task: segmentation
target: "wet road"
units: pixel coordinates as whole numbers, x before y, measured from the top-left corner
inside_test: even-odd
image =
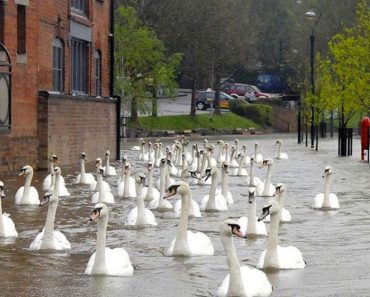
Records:
[[[116,204],[110,207],[110,217],[107,235],[107,247],[124,247],[129,254],[135,269],[133,277],[92,277],[84,274],[88,259],[95,249],[97,223],[86,224],[93,207],[90,200],[93,193],[85,186],[71,184],[79,169],[77,165],[72,168],[62,167],[62,172],[72,196],[60,199],[56,219],[57,229],[65,234],[73,248],[67,253],[30,252],[29,246],[44,224],[47,208],[35,206],[14,206],[13,196],[24,180],[13,177],[1,176],[7,188],[7,199],[3,200],[3,211],[11,214],[19,234],[16,240],[0,239],[0,256],[1,296],[169,296],[214,296],[218,286],[228,272],[225,254],[218,233],[220,223],[225,217],[236,218],[246,214],[247,200],[241,177],[228,177],[235,203],[224,213],[203,213],[201,218],[189,219],[189,229],[202,231],[209,236],[215,248],[215,255],[210,257],[172,258],[162,255],[175,235],[178,220],[168,214],[156,213],[158,227],[136,230],[125,230],[123,223],[129,210],[135,205],[135,199],[121,199],[116,196],[116,177],[107,178],[116,197]],[[370,283],[368,250],[370,246],[369,164],[359,162],[359,140],[355,138],[352,157],[337,157],[337,139],[321,140],[319,153],[296,143],[295,135],[280,135],[239,137],[242,144],[247,144],[251,155],[253,145],[257,141],[264,157],[274,157],[276,152],[275,141],[279,136],[284,139],[283,151],[288,153],[289,159],[275,162],[275,168],[272,178],[273,184],[284,182],[288,190],[285,200],[285,206],[292,214],[292,222],[281,225],[279,236],[281,246],[293,245],[300,249],[307,264],[303,270],[292,270],[266,273],[274,288],[272,296],[341,296],[369,296]],[[341,207],[339,211],[325,212],[311,209],[313,197],[319,192],[323,192],[324,183],[322,177],[326,164],[334,168],[332,191],[338,195]],[[234,239],[241,265],[255,266],[261,252],[265,249],[266,239]],[[145,172],[143,163],[135,161],[139,152],[129,150],[137,142],[125,142],[123,148],[134,166],[134,172]],[[192,186],[193,198],[199,202],[202,196],[210,191],[208,187]],[[40,194],[45,172],[37,172],[33,178]],[[264,179],[267,169],[256,169],[256,175]],[[257,202],[259,210],[265,202],[260,197]],[[88,164],[87,171],[93,172],[93,164]],[[232,142],[233,136],[221,137]],[[216,138],[209,138],[210,142],[216,142]],[[121,172],[118,162],[115,167]]]

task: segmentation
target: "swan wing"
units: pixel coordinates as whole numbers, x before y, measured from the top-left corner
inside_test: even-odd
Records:
[[[154,215],[149,209],[145,209],[145,223],[146,225],[150,225],[157,226],[157,224],[156,219]]]
[[[30,250],[40,250],[42,242],[43,236],[43,231],[39,233],[38,233],[36,237],[33,242],[32,242],[30,246]]]
[[[136,224],[138,213],[138,208],[136,207],[134,207],[129,213],[125,221],[124,225],[131,226],[137,225]]]
[[[188,230],[187,232],[188,238],[188,242],[189,246],[190,256],[209,256],[214,254],[214,248],[212,243],[208,236],[201,232],[193,232]]]
[[[15,225],[13,221],[9,216],[10,215],[5,213],[1,215],[1,218],[3,222],[3,226],[4,234],[0,233],[0,237],[17,237],[18,235],[17,231],[16,230]]]
[[[71,249],[71,245],[70,243],[64,234],[59,231],[54,231],[53,236],[55,249],[58,250],[62,250]]]
[[[279,265],[281,269],[301,269],[305,267],[305,262],[303,258],[302,254],[299,250],[299,249],[293,246],[284,247],[278,246],[277,249],[278,259]]]
[[[51,174],[48,174],[44,179],[42,186],[42,189],[45,191],[49,190],[51,186]]]
[[[312,207],[315,208],[322,208],[322,206],[324,198],[324,194],[322,193],[317,194],[314,198],[314,199]]]

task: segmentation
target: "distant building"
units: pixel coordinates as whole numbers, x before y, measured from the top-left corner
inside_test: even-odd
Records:
[[[77,163],[80,153],[84,150],[92,161],[99,156],[103,157],[107,149],[115,152],[116,142],[116,103],[111,97],[110,73],[112,37],[111,30],[111,0],[0,0],[0,172],[15,171],[25,164],[29,164],[37,168],[46,168],[48,158],[53,154],[57,154],[61,163],[67,165]]]

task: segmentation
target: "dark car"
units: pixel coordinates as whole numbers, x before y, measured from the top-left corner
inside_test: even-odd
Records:
[[[283,93],[287,91],[288,87],[288,85],[279,77],[281,76],[270,74],[261,74],[257,76],[255,85],[260,89],[265,92],[272,93]]]
[[[208,91],[203,91],[199,92],[196,96],[196,108],[199,110],[205,110],[211,107],[211,103],[214,101],[215,97],[215,91],[211,91],[207,90]],[[229,102],[230,100],[234,100],[234,98],[223,92],[220,92],[220,99],[219,103],[221,108],[229,109]]]

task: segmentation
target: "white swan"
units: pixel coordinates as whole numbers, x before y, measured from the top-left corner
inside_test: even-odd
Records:
[[[53,184],[53,179],[55,178],[54,171],[54,165],[57,166],[58,162],[58,157],[54,154],[53,154],[49,161],[49,174],[45,177],[43,182],[42,189],[48,192]],[[60,179],[60,183],[65,186],[65,182],[63,176],[61,176]]]
[[[54,172],[53,172],[51,180],[52,180],[52,184],[49,191],[52,192],[53,192],[59,197],[71,196],[70,195],[70,194],[64,183],[64,182],[61,181],[62,176],[60,167],[56,166],[55,168],[54,166]]]
[[[41,201],[40,206],[44,205],[49,204],[47,214],[45,225],[43,229],[36,237],[30,246],[30,250],[39,250],[43,249],[56,250],[66,250],[71,249],[71,244],[67,239],[64,234],[59,231],[54,230],[55,218],[57,208],[58,204],[58,197],[55,192],[47,192],[44,196],[43,200]]]
[[[137,206],[130,211],[124,224],[126,226],[146,227],[146,225],[150,225],[157,226],[157,223],[154,214],[150,210],[145,208],[144,201],[142,193],[142,186],[145,182],[145,176],[142,174],[137,174],[135,177],[135,181],[137,197],[136,196],[137,202]]]
[[[108,222],[108,209],[106,205],[102,203],[97,203],[95,207],[89,221],[98,221],[98,226],[96,246],[96,252],[90,257],[84,274],[93,275],[127,276],[133,275],[134,270],[127,252],[122,248],[111,249],[106,247],[106,230]]]
[[[2,204],[1,200],[6,198],[4,190],[4,184],[1,180],[0,183],[0,237],[15,237],[19,236],[16,230],[15,225],[13,221],[9,216],[10,215],[6,213],[2,213]]]
[[[142,161],[149,161],[149,157],[148,152],[145,151],[145,146],[146,142],[142,139],[140,139],[141,141],[140,145],[141,149],[140,155],[139,156],[139,160]]]
[[[204,178],[208,179],[212,176],[212,183],[210,189],[210,193],[202,198],[200,207],[202,211],[210,212],[221,211],[226,211],[229,209],[228,208],[225,197],[221,194],[216,194],[216,189],[218,182],[218,171],[217,167],[213,166],[212,168],[207,168],[205,174]]]
[[[98,165],[97,163],[97,184],[98,192],[94,193],[91,199],[91,202],[95,204],[98,203],[115,203],[114,197],[112,193],[104,188],[103,184],[103,180],[104,168]]]
[[[243,165],[247,165],[250,164],[251,160],[252,159],[248,156],[247,151],[247,147],[248,146],[244,145],[242,147],[242,153],[246,156],[245,159],[245,164]]]
[[[267,167],[267,169],[266,178],[264,182],[264,186],[263,191],[261,196],[266,197],[272,197],[275,192],[275,188],[272,184],[271,182],[272,172],[274,167],[274,163],[273,159],[269,158],[263,160],[262,165],[258,168],[262,169],[261,168]]]
[[[240,266],[236,252],[232,236],[233,234],[240,237],[245,238],[243,233],[241,232],[240,227],[236,221],[229,219],[223,222],[220,227],[220,232],[221,238],[227,258],[230,273],[227,275],[218,288],[216,296],[220,297],[233,296],[270,296],[272,292],[272,287],[265,273],[257,269],[246,266]]]
[[[247,217],[242,217],[237,220],[237,222],[240,226],[241,230],[242,233],[251,236],[256,236],[260,235],[267,236],[267,232],[265,224],[263,221],[258,221],[256,214],[256,197],[255,188],[250,187],[248,191],[248,206]]]
[[[225,146],[225,142],[222,140],[218,140],[216,143],[219,147],[218,151],[217,164],[221,164],[222,162],[226,160],[225,157],[224,150]]]
[[[292,219],[290,212],[285,208],[284,207],[284,201],[286,193],[286,186],[282,183],[278,183],[276,186],[274,195],[276,198],[276,200],[279,204],[281,208],[280,220],[280,224],[282,222],[290,222]],[[264,220],[265,222],[269,222],[270,221],[270,217],[268,214]]]
[[[258,147],[259,147],[258,143],[255,143],[255,151],[253,157],[257,163],[262,163],[264,159],[262,155],[263,154],[258,153]]]
[[[105,158],[106,156],[106,166],[103,167],[104,171],[104,174],[107,176],[115,176],[117,175],[115,167],[111,166],[110,165],[110,152],[108,149],[106,152]]]
[[[29,165],[25,165],[27,166],[22,167],[18,175],[19,176],[25,175],[25,182],[24,186],[20,187],[17,191],[15,195],[15,204],[21,205],[30,204],[40,204],[39,195],[35,187],[31,186],[31,183],[33,175],[33,168]]]
[[[305,262],[300,251],[296,247],[292,246],[284,247],[278,245],[278,237],[281,208],[279,203],[274,199],[270,199],[270,200],[267,206],[263,208],[261,216],[259,218],[260,221],[264,219],[269,214],[271,218],[269,233],[267,241],[267,246],[266,250],[262,252],[257,265],[257,268],[263,269],[263,268],[286,269],[301,269],[305,267]]]
[[[107,181],[101,180],[100,184],[98,182],[94,180],[89,186],[91,188],[89,189],[98,193],[100,190],[100,186],[104,191],[108,192],[111,192],[111,190],[110,186]],[[104,171],[104,167],[102,167],[102,159],[100,158],[96,158],[95,166],[96,168],[96,173],[99,174],[99,168],[103,168]]]
[[[182,203],[182,208],[179,222],[175,239],[171,242],[170,246],[164,255],[169,256],[205,256],[214,254],[214,248],[210,240],[204,233],[198,232],[194,233],[188,230],[188,215],[189,211],[190,191],[189,185],[186,183],[181,181],[177,184],[173,185],[169,187],[168,191],[165,196],[166,200],[167,199],[177,194],[181,195]]]
[[[153,185],[153,173],[154,169],[153,164],[149,162],[147,166],[148,172],[148,186],[143,188],[142,191],[142,195],[145,201],[150,201],[154,199],[158,200],[159,199],[164,197],[160,197],[160,193]]]
[[[136,196],[135,180],[134,178],[130,176],[131,169],[131,165],[129,162],[125,162],[124,165],[123,172],[123,176],[121,181],[118,186],[117,192],[120,197],[129,198],[135,198]]]
[[[196,201],[192,198],[192,194],[190,191],[190,195],[189,202],[190,200],[189,207],[189,217],[201,217],[201,215],[200,208]],[[184,169],[182,172],[182,181],[188,183],[189,185],[188,179],[191,178],[199,179],[194,171],[189,171],[188,169]],[[173,211],[174,211],[176,217],[180,217],[181,213],[182,203],[182,199],[178,199],[175,203],[173,207]]]
[[[326,166],[325,169],[324,173],[323,178],[325,178],[325,186],[324,193],[320,193],[315,196],[313,203],[313,208],[316,209],[324,209],[328,210],[333,209],[338,209],[340,208],[338,199],[335,193],[330,193],[330,187],[332,178],[333,170],[331,166]]]
[[[83,151],[81,154],[80,161],[81,172],[78,174],[75,180],[75,184],[89,184],[96,183],[95,179],[92,173],[86,173],[85,169],[86,155]]]
[[[199,152],[201,156],[202,160],[201,159],[201,164],[199,174],[200,172],[200,176],[204,176],[207,168],[208,161],[209,154],[208,154],[207,150],[200,150]],[[205,179],[203,178],[198,181],[198,185],[211,185],[212,181],[211,179],[207,178]],[[205,140],[205,143],[207,143],[207,140]]]
[[[243,154],[245,153],[240,153],[238,157],[239,161],[239,166],[236,175],[239,176],[248,176],[248,173],[246,168],[244,168],[244,167],[246,163],[246,155]]]
[[[277,154],[275,158],[275,159],[279,160],[288,159],[288,154],[283,152],[281,152],[282,140],[280,139],[276,141],[275,145],[278,145],[278,149]]]
[[[229,170],[227,161],[223,161],[221,165],[221,189],[217,188],[216,190],[216,194],[222,194],[228,204],[232,204],[233,202],[233,198],[232,194],[229,190],[228,183],[228,170]]]
[[[159,184],[160,194],[158,198],[159,199],[154,199],[150,201],[148,205],[149,209],[153,209],[161,211],[167,211],[172,209],[173,207],[171,203],[163,198],[165,193],[166,185],[166,174],[168,179],[169,178],[167,170],[167,161],[166,157],[161,159],[160,168],[160,177]]]
[[[231,152],[229,162],[229,167],[232,168],[238,168],[239,166],[239,164],[236,159],[236,150],[235,146],[232,146],[231,148]],[[236,175],[237,170],[236,170],[234,175]]]
[[[248,189],[249,188],[254,188],[257,196],[262,196],[263,191],[264,187],[264,184],[259,177],[255,177],[254,172],[254,164],[257,162],[255,162],[253,157],[251,158],[250,159],[250,170],[249,177],[247,177],[246,181]]]

